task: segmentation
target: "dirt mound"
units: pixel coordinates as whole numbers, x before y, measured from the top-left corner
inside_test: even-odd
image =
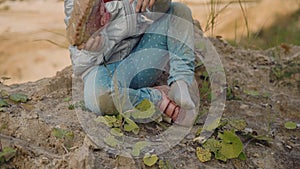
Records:
[[[215,160],[205,163],[200,163],[195,154],[195,150],[197,143],[193,142],[196,130],[201,126],[202,119],[193,127],[192,132],[177,145],[162,156],[166,160],[176,168],[286,168],[297,168],[300,164],[300,139],[299,128],[295,130],[288,130],[283,126],[286,121],[300,122],[299,108],[300,104],[300,70],[300,46],[290,46],[289,50],[279,47],[263,51],[258,51],[236,48],[219,39],[211,39],[221,56],[227,79],[227,84],[230,92],[227,96],[226,107],[223,118],[246,119],[248,127],[261,135],[266,135],[272,138],[269,146],[261,144],[252,144],[249,140],[244,142],[247,161],[231,160],[226,163]],[[0,116],[0,139],[3,147],[13,147],[17,152],[8,162],[1,164],[0,168],[20,168],[24,169],[35,168],[139,168],[146,168],[141,160],[133,160],[128,158],[115,156],[113,152],[106,151],[94,145],[86,136],[80,124],[70,101],[72,86],[71,67],[68,67],[51,78],[47,78],[34,82],[8,86],[0,83],[2,99],[14,93],[24,93],[31,99],[25,103],[8,102],[9,106],[1,109]],[[202,105],[206,104],[201,95]],[[156,164],[153,168],[159,168]]]

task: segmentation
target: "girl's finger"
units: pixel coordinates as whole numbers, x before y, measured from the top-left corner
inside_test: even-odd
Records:
[[[94,37],[90,37],[86,43],[85,48],[86,50],[90,50],[95,40]]]
[[[94,40],[94,42],[91,47],[90,50],[92,51],[96,51],[100,48],[98,48],[101,40],[100,36],[96,36]]]
[[[143,0],[138,0],[137,3],[136,7],[136,11],[137,13],[141,11],[140,10],[142,6]]]
[[[149,9],[153,9],[152,8],[156,0],[150,0],[149,5]]]
[[[80,44],[82,45],[77,46],[77,50],[78,48],[80,50],[85,48],[85,43]]]
[[[103,37],[99,36],[98,35],[99,39],[97,47],[97,51],[98,50],[102,47],[102,38]]]
[[[143,1],[142,12],[145,12],[147,7],[149,4],[149,0],[145,0]]]

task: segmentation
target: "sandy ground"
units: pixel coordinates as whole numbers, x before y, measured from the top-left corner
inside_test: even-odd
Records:
[[[48,40],[67,46],[67,42],[65,38],[65,27],[63,21],[64,16],[63,9],[63,2],[58,2],[54,0],[48,0],[46,1],[33,1],[19,2],[17,1],[5,3],[1,5],[0,16],[0,76],[7,76],[11,78],[7,83],[18,83],[28,81],[34,81],[44,77],[47,77],[55,75],[56,71],[63,69],[67,65],[71,65],[67,48],[62,48],[48,42]],[[2,8],[10,8],[6,10]]]
[[[65,38],[65,26],[63,22],[64,15],[63,10],[63,1],[51,0],[31,0],[27,1],[11,1],[0,4],[0,77],[10,77],[6,84],[18,83],[37,80],[46,77],[53,76],[58,71],[70,64],[69,54],[67,48],[67,42]],[[292,12],[299,8],[299,0],[287,0],[283,2],[282,0],[262,0],[261,3],[247,3],[247,13],[250,30],[255,31],[262,27],[271,25],[278,16],[287,14]],[[226,38],[237,38],[246,33],[240,8],[236,4],[230,6],[221,14],[217,20],[217,27],[215,31],[215,35],[220,35]],[[193,12],[194,17],[201,21],[202,27],[205,27],[209,9],[207,5],[203,5],[204,1],[192,0],[178,0],[185,2],[190,5]],[[51,41],[66,47],[62,47],[48,42],[50,41]]]

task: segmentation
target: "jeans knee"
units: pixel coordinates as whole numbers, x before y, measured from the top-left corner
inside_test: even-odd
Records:
[[[178,2],[173,2],[171,6],[172,10],[172,14],[181,18],[185,19],[189,21],[192,21],[192,13],[190,8],[186,5],[182,3]]]
[[[111,91],[108,91],[104,93],[99,96],[98,101],[99,108],[102,114],[107,115],[113,115],[118,114],[118,112],[115,105],[113,98],[112,93]]]
[[[102,115],[113,115],[117,114],[117,110],[114,103],[111,91],[107,91],[105,92],[101,92],[101,94],[97,94],[95,93],[91,94],[89,93],[85,93],[84,101],[85,103],[86,108],[95,113],[98,113]]]

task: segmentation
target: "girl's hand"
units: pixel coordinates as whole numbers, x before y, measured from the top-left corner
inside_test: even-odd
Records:
[[[156,0],[137,0],[136,11],[137,12],[145,12],[147,7],[150,9],[152,8]],[[130,4],[131,3],[135,0],[130,0]]]
[[[98,51],[101,47],[102,45],[102,41],[100,36],[98,35],[96,36],[91,36],[86,43],[84,43],[79,46],[78,45],[78,49],[83,49],[94,52]]]

